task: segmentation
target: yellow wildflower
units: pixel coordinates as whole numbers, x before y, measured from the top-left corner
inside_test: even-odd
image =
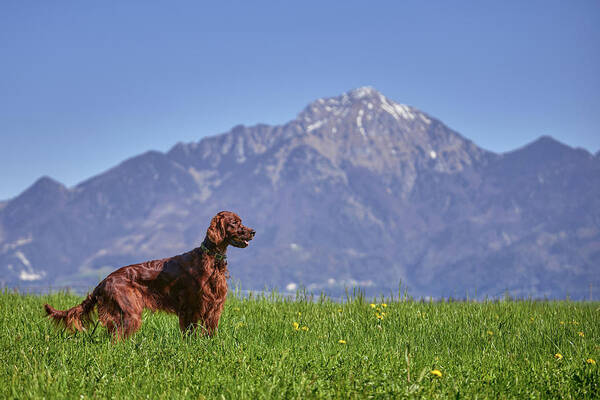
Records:
[[[585,336],[583,332],[579,331],[581,332],[578,332],[578,334],[580,337],[584,337]]]
[[[562,354],[558,353],[557,353],[553,356],[558,360],[562,360],[563,358]]]
[[[384,317],[380,314],[376,314],[376,318],[380,320],[382,320]]]
[[[386,303],[382,303],[381,305],[384,309],[385,307],[386,309],[387,305]]]
[[[341,339],[337,341],[339,342],[337,343],[342,344],[346,344],[346,341],[342,339]]]
[[[494,332],[489,330],[488,329],[487,334],[491,336],[494,335]]]
[[[376,304],[372,303],[370,305],[371,308],[375,308],[376,306]]]
[[[302,329],[303,331],[307,331],[310,329],[306,326],[302,326],[301,330]]]
[[[595,365],[596,363],[597,362],[593,359],[589,358],[585,361],[589,364]]]
[[[442,375],[441,371],[440,371],[436,369],[433,370],[429,372],[433,375],[434,375],[438,377],[442,377]]]
[[[338,310],[339,313],[342,313],[343,310],[340,308]]]
[[[560,325],[564,325],[564,321],[560,321]]]
[[[292,323],[294,324],[292,324],[295,330],[299,330],[299,323],[295,322]]]

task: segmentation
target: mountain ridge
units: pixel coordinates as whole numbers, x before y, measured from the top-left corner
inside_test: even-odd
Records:
[[[597,157],[544,136],[514,151],[498,154],[482,149],[435,118],[412,107],[393,102],[372,88],[359,88],[335,97],[318,99],[306,106],[293,120],[281,125],[236,126],[228,132],[189,143],[177,143],[165,152],[150,151],[131,158],[68,189],[47,177],[22,193],[48,187],[48,194],[33,195],[34,205],[54,198],[49,204],[32,213],[32,205],[18,196],[0,208],[0,281],[8,286],[32,282],[60,285],[82,282],[93,284],[100,274],[122,265],[176,254],[197,246],[213,213],[225,209],[235,210],[259,233],[251,248],[230,254],[232,275],[248,289],[271,287],[292,290],[300,285],[338,295],[346,286],[359,285],[370,293],[390,293],[402,280],[415,296],[461,296],[476,289],[482,297],[509,290],[516,294],[538,296],[562,296],[584,285],[583,280],[600,285],[600,275],[592,268],[600,261],[599,166]]]

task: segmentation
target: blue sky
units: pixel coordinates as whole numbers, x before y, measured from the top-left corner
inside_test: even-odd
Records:
[[[0,2],[0,199],[12,198],[44,174],[71,186],[99,173],[125,159],[151,149],[165,151],[179,141],[189,142],[227,131],[236,124],[280,124],[294,118],[305,105],[320,97],[335,96],[358,86],[371,85],[391,99],[418,108],[438,118],[480,146],[498,152],[514,149],[547,134],[569,145],[595,152],[600,149],[600,1],[318,1],[237,1],[203,2],[165,1],[91,2],[71,1],[15,1]]]

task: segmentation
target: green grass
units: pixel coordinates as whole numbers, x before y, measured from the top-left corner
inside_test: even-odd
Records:
[[[0,398],[249,398],[520,398],[600,398],[600,303],[512,301],[474,303],[470,302],[423,303],[412,301],[387,301],[387,308],[379,304],[374,308],[360,297],[347,302],[286,300],[277,296],[245,298],[230,295],[215,338],[181,337],[175,316],[163,314],[145,314],[143,328],[128,341],[113,344],[104,328],[98,328],[94,334],[67,335],[54,328],[43,316],[42,305],[46,301],[58,308],[67,308],[81,301],[81,297],[62,293],[46,296],[22,295],[5,292],[0,294]],[[442,377],[432,375],[431,370],[440,370]]]

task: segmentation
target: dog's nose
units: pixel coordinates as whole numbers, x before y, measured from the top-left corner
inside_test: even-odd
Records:
[[[250,232],[250,233],[254,238],[256,231],[253,229],[251,229]]]

